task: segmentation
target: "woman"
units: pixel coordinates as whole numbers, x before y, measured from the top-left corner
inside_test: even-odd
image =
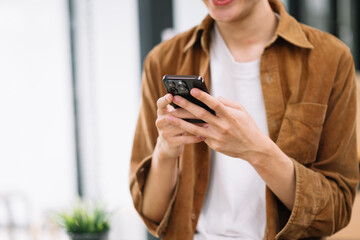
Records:
[[[279,0],[203,0],[210,13],[200,25],[154,48],[148,56],[144,64],[142,103],[134,141],[130,173],[132,194],[135,206],[151,233],[164,239],[298,239],[302,238],[315,239],[330,235],[344,227],[348,223],[358,182],[355,130],[356,105],[354,67],[352,57],[347,47],[333,36],[300,24],[287,13]],[[161,80],[164,74],[191,75],[202,75],[211,91],[210,95],[196,89],[191,91],[192,95],[216,111],[214,116],[184,99],[167,94]],[[186,122],[182,118],[200,118],[207,124],[197,125]],[[172,102],[183,108],[174,110],[171,106]]]

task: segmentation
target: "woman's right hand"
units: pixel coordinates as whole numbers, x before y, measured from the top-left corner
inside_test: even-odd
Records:
[[[185,110],[181,108],[175,108],[169,104],[171,104],[173,100],[173,96],[171,94],[167,94],[157,100],[157,116],[156,125],[159,135],[154,153],[157,153],[157,158],[164,159],[175,159],[182,154],[185,144],[189,144],[196,143],[203,141],[205,138],[198,136],[193,135],[186,132],[178,127],[172,125],[168,119],[168,114],[178,118],[196,118],[194,115]]]

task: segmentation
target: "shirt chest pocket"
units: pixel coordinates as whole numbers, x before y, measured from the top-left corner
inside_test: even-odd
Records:
[[[283,120],[276,143],[288,156],[303,164],[311,163],[315,161],[322,131],[327,109],[327,105],[312,103],[299,103],[297,104],[289,104],[286,109]]]

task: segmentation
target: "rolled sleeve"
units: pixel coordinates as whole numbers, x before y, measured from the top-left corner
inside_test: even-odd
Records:
[[[302,164],[296,159],[292,159],[295,167],[296,185],[295,202],[289,218],[285,225],[276,236],[276,239],[296,239],[312,237],[328,236],[338,231],[347,225],[350,220],[352,207],[354,200],[359,179],[358,165],[356,145],[356,87],[354,67],[351,55],[348,52],[341,60],[339,64],[339,72],[335,80],[329,102],[318,151],[316,161],[308,164]]]
[[[283,229],[277,234],[276,239],[288,239],[287,235],[292,237],[291,238],[297,239],[311,236],[309,235],[309,229],[314,222],[318,214],[320,207],[325,205],[325,199],[322,195],[323,189],[321,185],[320,178],[321,178],[320,174],[310,170],[298,162],[296,160],[292,159],[295,169],[296,182],[295,199],[293,208],[290,216],[288,221]],[[322,222],[324,226],[328,227],[330,222]],[[318,236],[321,236],[320,232]],[[310,235],[313,236],[313,233]],[[322,231],[326,229],[322,229]]]
[[[159,237],[164,234],[166,230],[172,210],[172,207],[176,197],[179,185],[180,179],[179,181],[180,176],[178,176],[176,184],[170,201],[167,207],[167,209],[160,223],[157,223],[149,219],[142,213],[143,199],[143,191],[147,175],[148,175],[150,168],[152,157],[153,156],[149,156],[144,159],[139,165],[137,169],[135,174],[135,178],[133,179],[132,190],[131,192],[135,207],[146,226],[149,232],[154,236]]]

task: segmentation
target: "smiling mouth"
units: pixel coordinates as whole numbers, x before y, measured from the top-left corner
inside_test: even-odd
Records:
[[[231,0],[212,0],[213,4],[216,6],[223,6],[228,4],[233,1]]]

